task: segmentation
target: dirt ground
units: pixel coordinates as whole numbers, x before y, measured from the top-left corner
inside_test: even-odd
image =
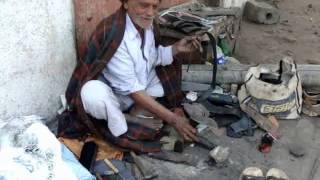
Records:
[[[241,36],[238,42],[235,56],[243,63],[253,64],[262,62],[267,63],[272,63],[277,62],[284,56],[292,56],[298,64],[320,64],[320,0],[268,0],[277,3],[281,13],[280,23],[275,25],[263,25],[257,24],[243,20],[241,28]]]
[[[176,164],[166,162],[152,159],[146,159],[159,169],[159,177],[156,179],[182,179],[193,179],[210,180],[214,179],[227,180],[237,180],[243,169],[247,167],[253,166],[261,168],[265,174],[269,168],[279,168],[285,171],[291,180],[316,180],[320,179],[320,166],[317,170],[317,160],[320,156],[320,118],[311,118],[303,115],[299,120],[280,120],[280,130],[282,137],[278,142],[274,144],[270,153],[266,154],[261,153],[256,149],[263,133],[261,130],[257,130],[254,137],[249,137],[238,139],[234,139],[222,136],[224,145],[231,148],[231,154],[228,163],[223,167],[210,166],[206,163],[209,151],[199,147],[188,147],[184,153],[197,156],[199,166],[195,167]],[[238,41],[235,57],[245,64],[270,63],[277,63],[283,56],[292,56],[298,64],[320,64],[320,0],[270,0],[278,5],[281,12],[281,19],[279,24],[273,25],[263,25],[257,24],[243,20],[241,28],[241,35]],[[290,144],[302,144],[308,152],[304,157],[296,158],[289,153],[289,148]]]
[[[271,168],[276,168],[281,169],[288,175],[290,180],[320,180],[320,164],[315,163],[320,156],[320,118],[311,118],[303,116],[300,120],[286,120],[280,121],[280,131],[282,136],[279,141],[273,144],[271,152],[266,154],[260,153],[257,148],[263,133],[260,129],[256,131],[254,137],[245,137],[240,139],[230,138],[224,135],[220,137],[223,143],[221,145],[226,147],[230,147],[230,154],[228,162],[223,165],[217,166],[209,166],[207,162],[209,158],[208,155],[209,151],[198,146],[192,147],[188,147],[184,150],[184,154],[190,154],[198,160],[197,167],[189,166],[181,164],[176,164],[149,158],[145,159],[146,162],[155,167],[159,175],[157,180],[192,180],[196,179],[207,180],[238,180],[242,170],[248,167],[258,167],[265,173]],[[305,156],[298,158],[292,156],[289,152],[289,147],[294,143],[306,146],[306,152]]]

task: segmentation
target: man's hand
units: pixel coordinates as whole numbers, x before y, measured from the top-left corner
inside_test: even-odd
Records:
[[[199,37],[195,36],[188,36],[175,43],[172,47],[173,55],[175,55],[179,53],[185,53],[192,52],[196,50],[200,50],[198,51],[202,52],[202,47],[200,42]]]
[[[178,131],[185,140],[190,141],[195,141],[197,142],[198,140],[195,134],[196,132],[196,130],[190,125],[185,117],[180,117],[182,116],[175,115],[171,125]]]
[[[182,117],[186,117],[185,113],[184,112],[183,108],[179,107],[177,108],[173,108],[173,113],[177,115]]]
[[[197,139],[195,135],[196,131],[188,122],[186,118],[182,117],[183,113],[182,109],[176,109],[175,112],[172,112],[157,102],[144,91],[140,91],[130,94],[131,98],[135,101],[135,103],[158,117],[174,127],[186,140],[193,141],[191,140],[197,141]]]
[[[192,141],[198,141],[198,140],[195,135],[196,130],[191,126],[189,125],[188,120],[187,120],[184,112],[182,108],[174,108],[173,110],[174,114],[180,117],[182,117],[178,119],[179,122],[182,118],[183,123],[184,121],[185,123],[181,125],[181,124],[177,126],[178,125],[174,126],[176,130],[180,133],[182,137],[188,141],[194,140]],[[179,127],[185,126],[186,132],[178,129],[184,129]],[[188,135],[189,134],[191,135]]]

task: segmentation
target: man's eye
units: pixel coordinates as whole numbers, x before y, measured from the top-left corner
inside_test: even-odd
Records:
[[[140,3],[140,7],[144,8],[148,8],[149,6],[149,4],[145,3]]]
[[[153,5],[153,9],[156,10],[158,9],[158,6],[157,5]]]

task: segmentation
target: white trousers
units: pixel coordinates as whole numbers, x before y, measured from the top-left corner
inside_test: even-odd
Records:
[[[98,80],[91,80],[84,84],[81,90],[81,95],[82,103],[86,112],[95,118],[101,120],[107,120],[109,129],[113,135],[117,137],[127,132],[128,127],[122,110],[125,110],[124,104],[116,96],[108,85]]]

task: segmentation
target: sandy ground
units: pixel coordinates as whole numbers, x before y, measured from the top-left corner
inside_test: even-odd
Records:
[[[320,64],[320,0],[269,0],[272,1],[276,1],[281,12],[281,16],[280,23],[275,25],[265,25],[257,24],[244,20],[241,27],[241,36],[239,39],[235,55],[241,62],[253,64],[261,62],[268,63],[278,62],[283,56],[292,56],[298,64]]]
[[[198,159],[198,167],[187,166],[182,164],[176,164],[149,158],[145,160],[157,168],[159,175],[156,179],[163,180],[192,180],[196,179],[207,180],[238,180],[239,177],[243,169],[247,167],[259,167],[265,173],[271,168],[278,168],[283,170],[289,176],[290,180],[320,180],[320,167],[314,169],[317,170],[312,170],[316,159],[319,158],[320,148],[320,119],[310,118],[304,116],[298,120],[288,120],[280,121],[280,131],[282,135],[281,139],[276,143],[274,143],[271,152],[266,154],[260,153],[257,149],[260,139],[263,134],[262,130],[257,130],[254,137],[246,137],[239,139],[231,138],[224,136],[219,137],[223,140],[222,146],[230,147],[230,154],[228,162],[221,166],[209,166],[207,162],[209,158],[208,155],[209,151],[197,146],[185,148],[184,154],[191,154]],[[289,147],[291,143],[303,144],[306,148],[306,153],[304,157],[296,158],[289,153]],[[312,173],[314,171],[314,178],[310,178]],[[303,141],[297,139],[303,137]]]
[[[231,153],[229,161],[225,167],[211,167],[206,164],[208,157],[208,151],[199,147],[188,147],[184,153],[190,153],[198,157],[200,166],[197,168],[189,166],[180,165],[152,159],[148,159],[154,166],[158,167],[159,175],[158,179],[190,179],[213,180],[211,179],[230,180],[237,180],[242,170],[247,167],[254,166],[261,168],[266,173],[268,169],[275,167],[284,170],[288,175],[291,180],[316,180],[320,179],[320,167],[315,171],[314,178],[310,178],[316,160],[320,155],[320,119],[303,116],[297,120],[280,120],[280,130],[282,134],[280,141],[274,144],[271,152],[267,154],[260,153],[257,149],[263,131],[257,130],[254,137],[234,139],[223,136],[225,140],[223,145],[227,146],[231,148]],[[277,4],[281,12],[281,19],[279,24],[273,25],[263,25],[257,24],[243,20],[241,28],[241,34],[236,51],[235,57],[243,63],[251,64],[264,63],[277,63],[283,56],[292,56],[298,64],[320,64],[320,0],[270,0]],[[307,154],[303,157],[297,158],[290,154],[288,148],[291,143],[303,144],[307,150]],[[297,139],[297,132],[302,140]]]

